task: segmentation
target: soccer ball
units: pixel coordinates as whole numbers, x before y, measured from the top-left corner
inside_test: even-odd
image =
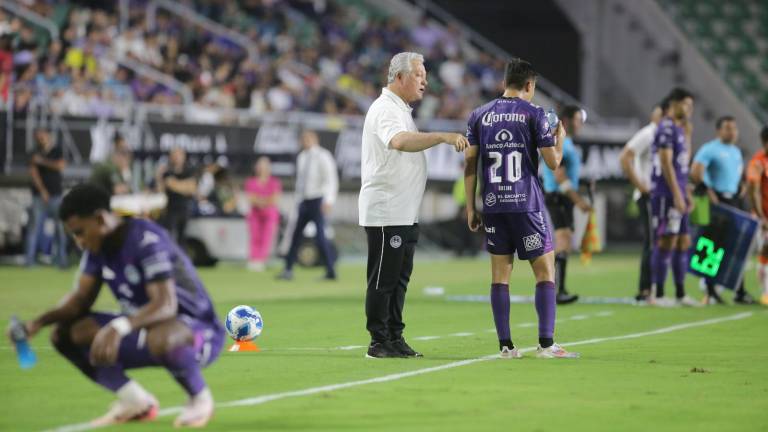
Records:
[[[263,321],[260,313],[251,307],[246,305],[240,305],[233,308],[227,315],[225,326],[226,330],[231,338],[237,341],[250,341],[255,339],[261,334],[263,327]]]

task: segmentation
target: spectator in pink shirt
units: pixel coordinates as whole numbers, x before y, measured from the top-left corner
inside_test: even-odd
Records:
[[[282,189],[280,180],[271,175],[271,165],[269,157],[261,156],[254,165],[254,176],[246,179],[244,189],[248,196],[251,206],[251,210],[247,217],[251,237],[250,244],[250,257],[248,268],[254,271],[263,271],[271,253],[279,221],[279,211],[277,205]]]

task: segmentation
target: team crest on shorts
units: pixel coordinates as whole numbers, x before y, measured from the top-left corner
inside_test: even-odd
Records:
[[[486,196],[485,200],[485,204],[490,207],[496,204],[497,198],[496,200],[496,195],[493,193],[488,193]]]
[[[523,237],[524,246],[526,251],[530,251],[542,248],[543,246],[542,239],[539,233],[535,233],[525,237]]]
[[[390,238],[390,246],[395,249],[399,248],[402,244],[402,239],[400,236],[396,235]]]

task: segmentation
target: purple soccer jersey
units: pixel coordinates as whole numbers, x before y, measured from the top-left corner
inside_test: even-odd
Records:
[[[121,307],[124,314],[130,315],[150,301],[145,285],[150,282],[167,279],[173,280],[178,301],[178,316],[183,319],[186,317],[220,326],[210,299],[190,260],[170,238],[165,230],[149,220],[128,218],[125,236],[118,251],[111,254],[102,253],[96,254],[84,253],[81,263],[81,272],[95,276],[107,283]]]
[[[683,197],[686,197],[685,189],[687,184],[690,157],[683,129],[675,124],[671,118],[665,117],[660,122],[652,144],[653,166],[651,182],[651,197],[665,197],[671,200],[673,196],[672,192],[663,175],[661,167],[660,155],[659,154],[661,149],[671,149],[673,154],[672,161],[676,178]]]
[[[554,138],[543,109],[519,98],[507,98],[501,97],[494,100],[474,110],[469,119],[467,130],[467,138],[470,144],[480,146],[479,155],[481,166],[480,184],[483,201],[483,213],[520,213],[545,211],[542,187],[538,178],[539,148],[555,146]]]

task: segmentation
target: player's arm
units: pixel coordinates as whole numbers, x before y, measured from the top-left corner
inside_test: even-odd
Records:
[[[58,171],[62,171],[66,167],[66,163],[64,159],[60,158],[49,159],[41,156],[37,154],[34,159],[35,163],[50,169]]]
[[[479,146],[475,145],[471,145],[464,150],[465,159],[464,182],[466,201],[466,207],[468,226],[471,231],[475,232],[480,228],[481,224],[480,215],[477,213],[475,200],[477,185],[477,164],[478,160]]]
[[[764,174],[762,165],[753,161],[751,161],[748,167],[747,174],[747,194],[753,209],[754,209],[761,221],[766,221],[766,216],[763,210],[761,192],[761,178]]]
[[[466,138],[462,135],[457,133],[441,132],[408,132],[404,131],[396,134],[389,142],[389,148],[405,152],[418,152],[423,151],[442,143],[447,143],[453,145],[457,151],[462,151],[468,146]]]
[[[333,205],[335,204],[338,194],[339,186],[338,171],[332,155],[327,152],[323,152],[323,156],[320,160],[325,184],[323,191],[322,210],[324,214],[329,214]]]
[[[561,163],[563,156],[563,143],[566,136],[565,126],[560,121],[554,135],[554,146],[548,146],[539,148],[541,154],[547,167],[554,171]]]
[[[42,314],[36,318],[27,322],[26,327],[29,337],[33,336],[42,328],[49,325],[58,323],[71,321],[83,315],[88,312],[98,296],[102,282],[100,278],[90,274],[85,273],[81,273],[78,278],[76,287],[70,292],[62,298],[58,305]]]
[[[558,190],[565,195],[581,210],[588,213],[592,208],[587,201],[579,194],[577,189],[578,185],[572,185],[572,182],[568,178],[565,167],[561,166],[554,170],[555,179],[558,185]]]
[[[39,171],[36,164],[32,163],[29,168],[29,172],[32,179],[33,185],[43,199],[43,200],[47,202],[50,196],[42,181]]]
[[[193,178],[183,179],[179,179],[172,176],[165,177],[164,183],[167,189],[182,195],[193,196],[197,193],[197,181]]]
[[[702,192],[706,190],[710,202],[717,204],[719,200],[715,192],[704,183],[704,176],[712,158],[711,153],[708,147],[704,146],[696,155],[692,164],[690,175],[691,181],[697,186],[697,190]]]
[[[121,339],[133,331],[139,329],[146,328],[155,324],[172,319],[177,315],[178,302],[173,281],[169,278],[147,282],[146,289],[149,301],[131,316],[121,316],[112,320],[107,326],[102,327],[96,335],[91,346],[90,359],[93,365],[111,365],[116,362]]]
[[[670,148],[659,148],[659,153],[662,175],[673,195],[674,205],[676,209],[682,213],[685,213],[686,209],[686,203],[678,184],[673,164],[673,150]]]
[[[650,192],[647,184],[641,180],[635,171],[634,166],[634,160],[636,156],[636,151],[635,149],[645,144],[642,140],[648,141],[648,137],[642,136],[645,134],[638,132],[624,146],[620,155],[620,161],[623,172],[633,186],[638,189],[641,193],[646,195]],[[647,145],[651,145],[649,141]]]

